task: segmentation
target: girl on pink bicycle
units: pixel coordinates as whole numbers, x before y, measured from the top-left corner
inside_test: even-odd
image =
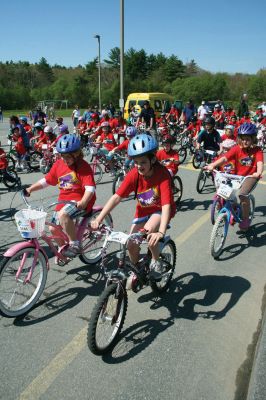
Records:
[[[238,227],[243,231],[247,231],[250,225],[249,215],[250,207],[248,195],[255,187],[263,172],[264,164],[263,151],[256,145],[257,141],[257,129],[255,125],[251,123],[243,123],[238,129],[238,145],[233,147],[223,156],[214,162],[206,166],[205,168],[211,171],[215,168],[225,163],[233,162],[235,166],[235,174],[242,176],[250,176],[244,182],[240,190],[239,195],[242,211],[243,218]]]
[[[122,199],[127,197],[133,192],[138,201],[134,218],[132,222],[130,233],[135,233],[144,228],[147,232],[148,245],[152,255],[152,259],[150,267],[152,276],[156,280],[161,278],[162,268],[159,259],[159,240],[164,238],[169,221],[175,214],[175,205],[172,193],[171,184],[171,178],[166,168],[159,163],[156,158],[156,152],[158,148],[157,142],[152,136],[145,134],[136,135],[129,143],[128,150],[128,156],[134,159],[135,167],[126,176],[118,190],[108,201],[101,212],[91,224],[93,229],[98,229],[99,225],[110,211],[117,206]],[[139,257],[139,247],[137,243],[130,242],[128,246],[129,255],[132,263],[137,264]]]
[[[81,245],[76,236],[75,224],[73,220],[78,217],[83,216],[91,211],[96,199],[95,188],[95,184],[92,171],[90,166],[83,158],[80,140],[75,134],[68,134],[62,136],[58,141],[56,145],[57,152],[61,154],[61,158],[55,162],[50,171],[46,176],[35,183],[25,190],[25,195],[28,196],[33,192],[44,188],[50,185],[54,186],[58,185],[60,191],[58,201],[72,201],[74,205],[70,204],[64,205],[59,203],[56,207],[52,222],[61,224],[69,239],[69,246],[64,252],[64,256],[69,257],[74,257],[80,253],[81,249]],[[56,241],[60,247],[64,244],[60,239]]]

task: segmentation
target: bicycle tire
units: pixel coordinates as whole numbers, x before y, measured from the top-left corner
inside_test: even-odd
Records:
[[[0,265],[0,314],[1,314],[7,317],[16,317],[24,314],[31,309],[38,300],[43,292],[46,283],[47,275],[47,269],[45,257],[41,252],[38,253],[38,257],[34,271],[30,282],[25,284],[24,280],[29,272],[30,266],[26,261],[25,265],[18,280],[16,280],[16,275],[19,265],[19,261],[23,256],[25,254],[31,255],[33,260],[35,253],[35,248],[31,247],[27,247],[19,251],[11,257],[4,257]],[[7,287],[8,278],[11,278],[11,284]],[[4,299],[5,293],[9,296],[9,299]],[[20,295],[22,297],[22,301],[18,302]],[[36,283],[35,282],[35,277],[37,277]],[[17,261],[15,266],[16,259]]]
[[[110,351],[116,343],[124,323],[128,304],[128,300],[127,291],[118,284],[114,283],[106,287],[93,309],[89,322],[88,327],[87,340],[88,346],[91,352],[96,355],[101,355]],[[106,343],[102,343],[99,339],[101,327],[102,326],[105,332],[108,330],[108,324],[111,326],[110,333],[107,338]],[[111,295],[117,304],[112,308],[114,309],[109,311],[110,306],[108,303]],[[112,314],[107,314],[112,310]]]
[[[201,165],[202,161],[198,159],[198,157],[197,153],[194,153],[193,156],[192,160],[192,164],[194,168],[195,169],[199,169]]]
[[[160,254],[160,262],[162,263],[163,267],[163,276],[161,280],[159,281],[151,281],[151,287],[153,291],[157,294],[164,293],[162,292],[166,291],[169,286],[175,269],[176,259],[176,246],[173,240],[171,238],[163,247]],[[170,260],[169,258],[169,254],[171,253],[170,257],[172,258]],[[168,251],[167,253],[167,249],[168,247]]]
[[[121,173],[117,175],[114,180],[112,186],[112,193],[115,194],[118,188],[123,181],[125,177],[126,176],[122,173]]]
[[[84,248],[89,242],[94,241],[93,245],[89,247],[87,251],[79,255],[80,260],[84,263],[87,264],[91,265],[95,264],[101,259],[102,255],[101,251],[103,242],[105,240],[105,236],[103,235],[100,239],[97,235],[96,237],[96,232],[94,232],[90,229],[84,231],[84,234],[82,240],[82,244]],[[107,214],[102,223],[110,227],[113,227],[112,219],[110,214]],[[93,218],[100,214],[100,211],[93,214]]]
[[[213,200],[211,207],[211,221],[212,225],[214,225],[217,218],[218,214],[222,207],[222,199],[219,197],[215,196],[215,198]]]
[[[50,161],[43,157],[44,158],[41,158],[39,166],[40,170],[41,173],[45,174],[49,172],[51,168],[52,165]]]
[[[206,181],[207,177],[205,171],[201,170],[198,176],[197,180],[196,189],[199,194],[201,194],[205,186]]]
[[[12,176],[13,180],[14,178],[15,180],[14,182],[10,182],[6,177],[3,177],[3,182],[5,186],[9,189],[10,189],[16,186],[20,186],[18,185],[22,182],[20,182],[20,179],[17,174],[16,171],[10,168],[8,168],[8,174]]]
[[[254,217],[255,207],[255,199],[253,195],[251,193],[250,196],[250,208],[249,217],[251,221]]]
[[[183,184],[181,178],[178,176],[174,176],[173,179],[173,193],[174,199],[176,206],[178,206],[181,200],[183,192]]]
[[[187,149],[185,147],[181,147],[178,151],[179,160],[179,164],[183,164],[185,162],[187,155]]]
[[[11,169],[15,168],[16,160],[13,158],[12,158],[8,153],[6,157],[8,164],[8,168],[12,168]]]
[[[210,248],[211,254],[215,260],[216,259],[217,259],[220,255],[222,251],[226,240],[228,229],[228,224],[227,217],[226,213],[220,213],[217,218],[211,234],[210,243]],[[221,237],[220,241],[216,247],[216,244],[217,240],[220,236]],[[219,234],[219,231],[221,231],[221,234]]]
[[[43,154],[37,151],[35,151],[30,154],[30,158],[28,162],[27,163],[30,169],[36,171],[40,168],[40,160],[42,159],[43,155]]]
[[[89,164],[93,172],[94,176],[95,183],[98,184],[102,179],[103,175],[103,171],[101,167],[98,163],[95,164],[94,162],[90,162]]]

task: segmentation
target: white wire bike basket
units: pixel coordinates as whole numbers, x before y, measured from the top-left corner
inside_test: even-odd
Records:
[[[22,209],[15,214],[15,219],[17,226],[17,228],[21,235],[24,239],[28,239],[37,238],[41,236],[45,228],[45,222],[47,213],[43,211],[32,209]]]

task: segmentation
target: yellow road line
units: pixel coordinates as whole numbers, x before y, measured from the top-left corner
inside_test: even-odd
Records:
[[[19,398],[21,400],[36,400],[40,398],[46,391],[51,385],[57,377],[73,360],[82,350],[86,346],[86,341],[87,327],[84,327],[52,360],[42,371],[30,384],[21,394]]]
[[[73,360],[84,348],[86,344],[87,325],[62,349],[40,373],[26,388],[20,395],[19,400],[37,400],[45,393],[59,375]],[[209,212],[203,215],[180,235],[176,237],[175,242],[177,247],[179,247],[203,225],[209,218]]]
[[[202,225],[210,219],[210,213],[208,212],[203,215],[193,224],[188,228],[181,234],[175,239],[176,246],[178,247],[188,240],[188,238],[192,236]]]

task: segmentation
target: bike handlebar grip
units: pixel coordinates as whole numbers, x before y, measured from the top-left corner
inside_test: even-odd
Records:
[[[23,188],[21,192],[22,194],[22,196],[26,197],[30,197],[30,194],[27,190],[27,188]]]

